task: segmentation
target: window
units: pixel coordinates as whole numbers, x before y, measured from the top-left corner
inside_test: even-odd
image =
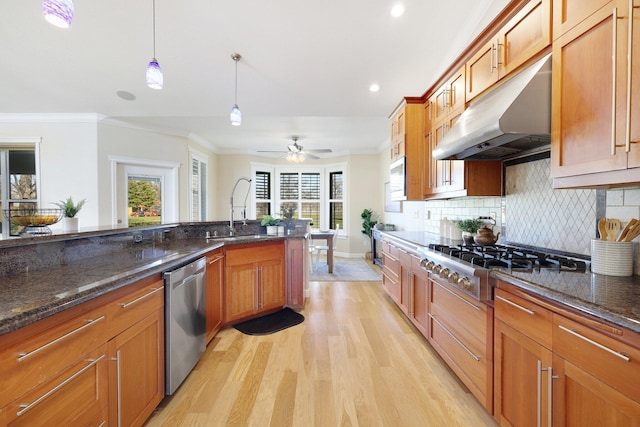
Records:
[[[206,196],[207,192],[207,188],[206,184],[207,178],[207,165],[206,160],[203,156],[191,151],[191,221],[206,221],[207,217],[207,200]]]
[[[346,164],[334,165],[323,167],[309,167],[305,166],[291,167],[280,167],[255,163],[253,167],[256,220],[265,215],[281,214],[284,209],[295,208],[294,218],[310,218],[314,228],[336,228],[345,229],[346,206],[345,185],[345,176]]]
[[[255,205],[256,219],[260,219],[265,215],[270,215],[272,211],[271,207],[272,201],[271,174],[270,172],[262,171],[258,171],[254,173],[255,187]]]
[[[34,209],[38,208],[38,182],[36,145],[32,143],[21,143],[5,144],[0,141],[0,210]],[[0,224],[0,233],[3,237],[16,236],[23,230],[22,226],[11,224],[9,218],[3,214]]]

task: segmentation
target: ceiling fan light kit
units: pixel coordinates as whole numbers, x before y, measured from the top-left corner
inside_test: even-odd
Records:
[[[155,27],[156,27],[155,20],[155,0],[153,0],[153,57],[147,66],[146,71],[146,82],[148,86],[153,89],[159,90],[163,88],[163,73],[161,68],[156,58],[156,52],[155,45],[156,40]]]
[[[53,25],[62,28],[69,28],[72,22],[74,13],[74,5],[72,0],[43,0],[42,10],[46,21],[47,21]]]
[[[235,62],[235,88],[234,95],[235,93],[234,101],[235,101],[230,113],[230,121],[233,126],[240,126],[242,119],[242,115],[240,110],[237,104],[237,68],[239,60],[242,58],[240,54],[236,53],[232,53],[231,57]]]

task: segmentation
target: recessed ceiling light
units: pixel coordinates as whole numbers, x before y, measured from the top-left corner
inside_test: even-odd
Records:
[[[120,90],[116,92],[117,96],[124,100],[131,101],[135,100],[136,98],[136,96],[132,93],[127,91],[121,90]]]
[[[380,86],[376,83],[374,83],[370,85],[369,90],[372,92],[378,92],[380,90]]]
[[[403,15],[405,10],[404,6],[401,4],[397,4],[392,7],[391,12],[390,12],[393,17],[399,17]]]

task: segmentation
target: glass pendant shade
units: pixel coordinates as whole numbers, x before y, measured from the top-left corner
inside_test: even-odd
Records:
[[[236,103],[231,110],[230,115],[230,120],[232,125],[235,126],[239,126],[241,125],[242,117],[241,112],[237,104]]]
[[[72,22],[74,13],[74,5],[72,0],[43,0],[43,5],[42,7],[44,16],[47,21],[53,25],[62,28],[69,28]]]
[[[147,67],[146,72],[146,81],[148,86],[153,89],[158,89],[158,90],[163,88],[163,75],[162,70],[156,58],[152,58]]]

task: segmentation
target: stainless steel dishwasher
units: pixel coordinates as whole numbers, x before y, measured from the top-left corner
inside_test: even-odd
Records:
[[[179,386],[189,374],[204,352],[206,347],[206,317],[205,294],[205,277],[206,257],[193,262],[169,272],[164,272],[165,290],[165,394],[170,395],[174,393]]]

